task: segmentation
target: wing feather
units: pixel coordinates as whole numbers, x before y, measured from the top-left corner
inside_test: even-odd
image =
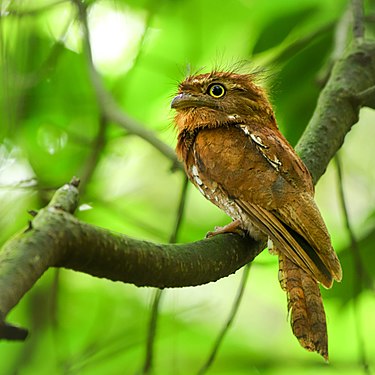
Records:
[[[332,277],[330,272],[324,264],[320,257],[314,254],[314,249],[307,251],[306,246],[302,247],[301,245],[287,228],[284,223],[277,218],[273,213],[257,205],[242,201],[243,200],[235,200],[241,209],[248,214],[252,221],[255,222],[257,226],[271,238],[277,248],[282,252],[290,259],[312,275],[327,288],[331,287],[332,283]]]
[[[274,241],[278,249],[298,265],[313,276],[326,287],[331,287],[332,279],[341,280],[341,267],[332,246],[328,232],[313,198],[314,191],[310,174],[305,166],[281,134],[275,129],[262,129],[261,133],[255,125],[240,125],[242,126],[201,130],[197,135],[194,143],[192,156],[200,179],[208,187],[213,180],[229,200],[235,202],[243,217],[247,215],[249,220]],[[226,212],[232,217],[232,205]],[[218,206],[225,210],[225,203]]]

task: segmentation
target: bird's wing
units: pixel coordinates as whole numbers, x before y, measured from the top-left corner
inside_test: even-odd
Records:
[[[298,201],[291,205],[286,205],[278,209],[275,215],[289,227],[302,236],[310,246],[318,255],[323,261],[335,280],[340,281],[342,277],[342,270],[338,259],[331,245],[331,241],[326,227],[313,197],[306,193],[301,193]]]
[[[302,162],[277,130],[270,129],[260,132],[252,126],[234,127],[200,130],[194,144],[194,159],[200,172],[200,178],[216,182],[254,223],[275,242],[276,247],[293,261],[315,277],[326,287],[331,287],[332,278],[341,279],[341,268],[333,249],[325,225],[313,200],[313,188],[308,171]]]
[[[238,205],[261,230],[266,233],[272,240],[277,248],[295,263],[311,274],[328,289],[332,284],[332,277],[330,268],[326,264],[325,260],[319,253],[319,251],[314,248],[300,235],[289,227],[274,214],[258,205],[250,203],[240,199],[234,200]]]

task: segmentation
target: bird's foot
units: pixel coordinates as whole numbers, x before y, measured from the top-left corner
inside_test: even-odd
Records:
[[[208,238],[221,234],[230,233],[240,234],[241,236],[245,236],[245,232],[240,226],[241,222],[237,219],[226,225],[222,227],[217,226],[214,231],[211,231],[207,233],[205,237]]]

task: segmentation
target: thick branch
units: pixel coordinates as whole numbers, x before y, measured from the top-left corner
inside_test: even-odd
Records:
[[[185,244],[157,244],[132,238],[81,222],[71,215],[77,203],[78,191],[71,183],[59,189],[49,205],[40,211],[26,230],[10,240],[4,247],[0,253],[0,316],[4,319],[6,315],[49,267],[63,267],[116,281],[132,283],[138,286],[170,287],[194,286],[214,281],[231,274],[254,258],[262,250],[263,245],[236,235],[217,236],[211,239]]]
[[[365,98],[361,97],[361,93],[375,85],[375,43],[364,43],[354,47],[334,65],[330,78],[319,97],[316,109],[296,148],[312,175],[315,184],[325,171],[329,162],[342,145],[346,134],[350,131],[351,127],[358,121],[360,107],[366,105]]]

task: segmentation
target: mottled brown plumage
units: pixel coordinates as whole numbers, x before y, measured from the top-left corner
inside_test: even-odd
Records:
[[[228,230],[234,230],[237,226],[249,232],[255,239],[262,240],[270,239],[275,253],[279,255],[281,285],[287,294],[293,331],[303,347],[328,357],[327,338],[325,318],[318,282],[329,288],[334,280],[341,280],[341,267],[333,248],[325,225],[314,200],[314,189],[309,171],[278,129],[272,108],[264,90],[255,83],[255,75],[215,71],[210,73],[187,77],[180,85],[178,92],[171,105],[176,111],[175,122],[178,132],[177,154],[184,164],[188,177],[204,196],[228,214],[234,221]]]

